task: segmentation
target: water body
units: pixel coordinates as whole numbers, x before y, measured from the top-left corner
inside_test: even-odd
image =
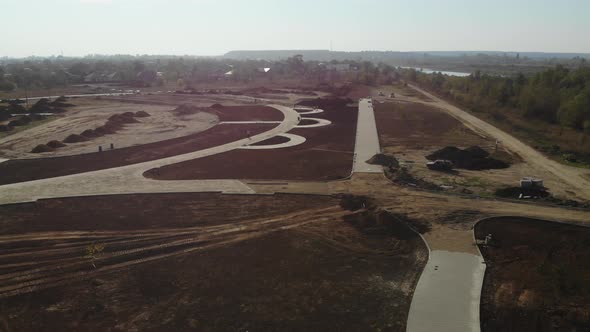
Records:
[[[420,72],[427,74],[431,74],[440,72],[444,75],[461,77],[465,77],[471,75],[471,73],[462,72],[448,71],[434,70],[426,68],[410,67],[402,67],[400,68],[409,69],[414,69]]]

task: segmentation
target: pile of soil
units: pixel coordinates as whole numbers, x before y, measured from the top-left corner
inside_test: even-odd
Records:
[[[11,114],[4,108],[1,108],[0,106],[0,121],[5,121],[11,118]]]
[[[54,149],[61,148],[59,147],[64,147],[67,145],[57,140],[53,140],[49,142],[48,141],[47,146],[48,146]]]
[[[9,122],[8,125],[9,126],[13,127],[18,126],[24,126],[32,122],[32,121],[31,117],[24,115],[26,116],[21,116],[21,117],[15,120]]]
[[[200,108],[193,105],[188,104],[184,104],[171,111],[173,114],[177,116],[192,115],[202,111]]]
[[[116,114],[110,117],[109,118],[107,124],[109,123],[116,124],[121,124],[136,123],[140,122],[138,121],[134,118],[134,113],[130,112],[125,112],[127,113],[120,114]]]
[[[225,107],[222,105],[217,103],[212,105],[211,104],[210,108],[217,109],[222,109]]]
[[[13,130],[13,127],[8,125],[0,125],[0,132],[7,132]]]
[[[425,158],[432,161],[437,160],[448,160],[452,161],[455,167],[470,170],[504,169],[510,166],[508,163],[490,157],[488,152],[477,146],[473,146],[463,150],[453,146],[449,146],[432,153]]]
[[[386,167],[395,168],[399,167],[399,163],[397,159],[392,155],[382,154],[384,153],[380,153],[373,156],[373,157],[366,161],[368,164],[379,165]]]
[[[30,153],[38,153],[51,152],[55,150],[53,148],[48,146],[44,144],[39,144],[41,145],[38,145],[30,151],[32,152]]]
[[[7,108],[7,111],[10,113],[17,113],[15,114],[21,113],[25,113],[27,112],[26,108],[19,104],[14,102],[11,102]]]
[[[521,197],[521,196],[526,197],[538,199],[539,198],[546,198],[550,196],[550,193],[544,188],[536,189],[538,188],[532,188],[510,187],[500,188],[495,191],[495,196],[505,198],[510,198],[517,199]]]
[[[75,134],[71,134],[65,139],[64,140],[65,143],[76,143],[88,141],[89,139],[83,136]]]
[[[83,131],[80,135],[85,137],[88,138],[94,138],[100,136],[100,134],[97,134],[94,130],[90,129]]]
[[[152,116],[148,113],[144,111],[137,111],[134,116],[137,117],[149,117]]]

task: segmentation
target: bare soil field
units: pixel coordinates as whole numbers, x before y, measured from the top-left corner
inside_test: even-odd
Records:
[[[220,154],[150,170],[145,175],[151,178],[163,180],[212,179],[241,179],[262,180],[277,179],[300,180],[331,180],[344,178],[350,175],[352,167],[357,116],[358,109],[354,107],[348,107],[341,103],[321,102],[317,106],[324,109],[324,113],[314,114],[314,117],[329,119],[333,124],[324,127],[292,129],[290,133],[306,137],[306,142],[296,146],[286,148],[265,150],[236,150]]]
[[[418,103],[404,102],[374,103],[377,126],[380,142],[384,152],[396,156],[414,178],[421,179],[439,186],[446,186],[448,191],[463,193],[473,193],[483,196],[493,196],[496,189],[507,186],[517,185],[520,178],[531,175],[526,164],[522,162],[518,155],[512,154],[500,147],[496,150],[495,141],[477,134],[446,113],[434,107]],[[505,169],[483,170],[471,170],[461,169],[454,172],[441,172],[429,170],[426,166],[427,156],[438,150],[450,146],[464,149],[473,146],[477,146],[490,153],[490,157],[507,163],[511,166]]]
[[[277,124],[222,124],[196,134],[171,139],[158,142],[107,151],[70,156],[47,158],[12,160],[0,163],[0,184],[6,184],[60,176],[110,168],[154,160],[200,150],[231,142],[272,129]]]
[[[11,281],[0,287],[0,322],[10,330],[31,331],[42,329],[59,330],[301,330],[379,330],[404,331],[412,293],[427,256],[426,249],[418,236],[397,220],[363,210],[355,212],[342,210],[337,199],[324,196],[283,195],[269,196],[230,196],[205,194],[110,196],[42,201],[30,204],[0,207],[3,222],[0,237],[4,249],[0,255],[0,279]],[[104,250],[94,257],[85,256],[85,247],[101,244]],[[17,288],[19,281],[29,286]]]
[[[488,246],[479,246],[488,265],[483,286],[481,310],[482,331],[589,331],[590,322],[590,228],[515,217],[503,217],[485,220],[476,225],[475,232],[477,239],[483,239],[488,234],[492,234],[492,244]]]
[[[103,137],[97,137],[87,141],[71,144],[51,152],[43,153],[43,157],[65,156],[86,153],[97,152],[99,144],[104,148],[113,143],[116,148],[120,148],[159,141],[197,133],[207,129],[216,124],[218,120],[214,114],[205,112],[193,114],[189,117],[178,118],[171,111],[174,106],[142,105],[107,101],[88,98],[73,99],[77,107],[70,108],[64,113],[53,116],[51,121],[0,139],[0,155],[8,159],[39,158],[39,154],[30,153],[35,146],[55,140],[60,141],[73,134],[78,135],[87,130],[97,128],[104,125],[111,116],[122,113],[144,111],[151,116],[138,118],[139,123],[130,123],[120,130]]]

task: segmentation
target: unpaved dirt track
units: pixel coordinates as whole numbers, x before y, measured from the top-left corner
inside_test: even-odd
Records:
[[[432,99],[434,102],[427,102],[421,101],[422,103],[438,107],[446,111],[472,129],[493,137],[500,141],[503,146],[516,153],[529,163],[533,168],[544,170],[549,172],[567,184],[571,189],[575,189],[577,196],[586,200],[590,200],[590,180],[584,176],[590,171],[572,167],[558,163],[548,158],[541,153],[507,133],[476,117],[425,91],[413,85],[407,85]]]
[[[0,245],[9,246],[11,250],[4,250],[0,255],[0,298],[33,291],[66,283],[70,280],[87,277],[127,266],[187,253],[261,236],[270,232],[289,229],[313,222],[337,219],[353,212],[343,210],[337,205],[331,207],[300,211],[267,219],[259,219],[220,225],[183,228],[156,229],[129,231],[53,232],[0,236]],[[85,247],[97,240],[106,245],[106,251],[92,259],[85,255]],[[52,250],[42,245],[49,242],[55,242]]]

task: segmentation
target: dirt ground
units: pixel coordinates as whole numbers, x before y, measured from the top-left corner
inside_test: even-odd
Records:
[[[396,220],[378,217],[365,210],[354,212],[343,210],[336,199],[325,196],[286,195],[252,196],[202,194],[170,194],[166,195],[134,195],[48,200],[30,204],[0,207],[2,218],[0,241],[4,249],[0,255],[0,280],[11,280],[0,287],[0,326],[10,331],[55,330],[278,330],[379,330],[404,331],[412,293],[426,258],[426,250],[419,237]],[[102,244],[105,249],[95,256],[85,255],[85,247]]]
[[[263,150],[237,150],[155,169],[146,172],[146,176],[157,179],[164,180],[213,179],[226,179],[275,180],[279,179],[296,180],[334,180],[348,177],[351,173],[353,158],[357,116],[358,108],[341,105],[327,105],[317,105],[324,109],[324,113],[313,114],[313,117],[328,119],[333,123],[325,127],[292,129],[290,133],[306,137],[306,142],[296,146],[286,148]]]
[[[461,193],[474,193],[478,195],[492,197],[496,189],[508,186],[515,186],[522,177],[531,175],[526,164],[522,163],[519,156],[510,153],[502,148],[495,150],[495,141],[481,136],[466,127],[460,122],[446,113],[436,108],[418,103],[404,102],[389,102],[385,103],[375,103],[375,113],[381,146],[386,153],[395,155],[407,168],[412,176],[441,186],[446,186],[446,191]],[[425,156],[446,146],[455,146],[461,148],[466,148],[472,146],[479,146],[490,153],[491,157],[508,162],[511,166],[505,169],[474,171],[461,169],[454,172],[440,172],[429,170],[426,166],[427,160]]]
[[[155,142],[198,133],[207,129],[217,124],[218,120],[214,114],[202,112],[180,118],[171,113],[173,106],[144,105],[106,101],[89,98],[72,99],[77,106],[69,109],[64,114],[56,115],[57,119],[30,129],[16,133],[0,139],[0,156],[10,159],[50,157],[96,152],[99,146],[108,147],[112,143],[119,148]],[[29,153],[35,146],[55,140],[62,141],[71,134],[79,134],[85,130],[103,126],[110,116],[126,112],[136,112],[145,110],[151,116],[138,119],[139,123],[128,124],[121,130],[116,133],[73,144],[69,144],[52,152],[40,154]]]
[[[0,184],[6,184],[60,176],[116,167],[169,157],[231,142],[272,129],[277,124],[222,124],[196,134],[142,145],[93,153],[61,157],[32,159],[12,160],[0,163]]]
[[[488,265],[484,282],[481,307],[482,331],[589,331],[590,321],[590,228],[548,222],[523,218],[505,218],[488,219],[476,225],[475,231],[477,239],[483,239],[488,234],[492,234],[493,245],[480,247]]]

